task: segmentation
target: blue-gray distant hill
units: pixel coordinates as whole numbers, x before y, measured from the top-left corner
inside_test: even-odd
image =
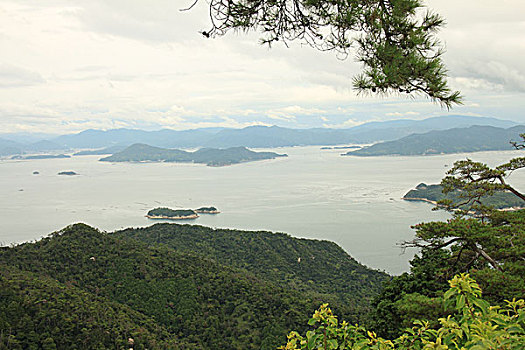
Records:
[[[261,148],[317,145],[326,146],[373,143],[380,141],[392,141],[416,133],[423,133],[435,130],[441,130],[467,127],[475,125],[490,126],[501,128],[507,128],[518,125],[514,122],[495,118],[452,115],[416,120],[405,119],[367,123],[347,129],[315,128],[305,129],[295,129],[276,126],[252,126],[240,129],[222,128],[204,128],[180,131],[168,129],[152,131],[129,129],[97,130],[86,130],[79,133],[59,136],[45,140],[26,142],[31,139],[27,137],[14,139],[4,135],[0,135],[4,140],[0,140],[0,156],[5,155],[77,149],[99,149],[111,147],[118,145],[128,146],[137,143],[141,143],[164,148],[197,148],[201,147],[220,148],[238,147]]]
[[[176,149],[166,149],[143,144],[135,144],[120,152],[116,153],[111,156],[100,159],[101,161],[118,162],[174,162],[197,163],[205,164],[209,166],[222,166],[258,160],[273,159],[279,157],[286,157],[286,154],[279,154],[272,152],[255,152],[243,147],[235,147],[224,149],[203,148],[194,152],[190,152]]]
[[[56,154],[58,155],[52,154],[37,154],[39,155],[34,155],[22,156],[18,155],[11,158],[14,159],[19,159],[30,160],[49,159],[59,159],[70,158],[70,156],[69,155],[61,154]]]
[[[424,133],[436,130],[446,130],[456,128],[463,128],[476,125],[483,126],[491,126],[501,128],[508,128],[518,125],[515,122],[501,119],[486,117],[480,117],[456,115],[433,117],[421,120],[416,120],[404,119],[380,122],[370,122],[348,129],[349,134],[354,137],[356,143],[371,143],[381,141],[389,141],[396,140],[409,135],[417,133]]]
[[[17,142],[0,138],[0,156],[4,156],[21,154],[23,145]]]
[[[506,129],[487,126],[473,126],[466,128],[456,128],[448,130],[434,131],[422,134],[415,134],[404,137],[398,140],[380,143],[354,151],[348,152],[344,155],[362,156],[411,155],[429,155],[470,152],[505,150],[512,150],[513,148],[509,141],[518,141],[520,133],[525,133],[525,126],[520,125]]]
[[[43,140],[31,143],[22,143],[15,141],[0,138],[0,156],[18,155],[26,153],[46,152],[57,151],[63,151],[68,149],[68,147],[62,146],[54,142],[46,140]]]
[[[495,118],[464,116],[457,115],[436,117],[420,120],[411,120],[407,119],[379,122],[366,123],[352,128],[344,129],[317,128],[305,129],[295,129],[276,126],[252,126],[240,129],[222,128],[205,128],[181,131],[166,129],[151,131],[123,129],[105,130],[87,130],[77,134],[59,136],[51,141],[64,147],[75,148],[100,148],[118,145],[130,145],[136,143],[142,143],[158,147],[169,148],[193,148],[202,147],[223,148],[243,146],[253,148],[281,147],[315,145],[325,146],[355,143],[367,143],[394,140],[415,133],[422,133],[434,130],[440,130],[477,125],[484,125],[505,128],[516,126],[515,122]]]

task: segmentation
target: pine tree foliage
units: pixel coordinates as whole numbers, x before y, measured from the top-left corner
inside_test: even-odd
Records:
[[[346,58],[352,53],[363,66],[362,73],[354,77],[353,84],[359,93],[400,94],[421,94],[447,108],[462,102],[459,91],[452,91],[446,82],[447,70],[442,59],[444,48],[442,43],[437,39],[436,34],[445,23],[442,17],[424,7],[423,0],[211,0],[209,4],[210,16],[212,23],[211,29],[201,33],[207,37],[221,36],[231,30],[259,30],[262,34],[261,42],[270,46],[276,42],[285,42],[298,41],[323,51],[334,51],[339,57]],[[189,8],[193,7],[199,0],[196,0]]]

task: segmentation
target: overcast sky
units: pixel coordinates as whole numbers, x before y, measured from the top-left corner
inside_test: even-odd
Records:
[[[60,0],[16,1],[0,0],[0,133],[17,132],[69,133],[91,128],[104,129],[121,127],[151,129],[167,128],[182,129],[213,126],[240,127],[257,124],[293,127],[348,127],[368,121],[405,118],[420,119],[436,115],[459,114],[490,116],[525,122],[525,2],[521,0],[431,0],[426,3],[447,19],[447,27],[439,34],[447,49],[445,61],[450,71],[450,85],[464,94],[466,104],[449,112],[423,98],[410,99],[393,96],[388,98],[355,96],[350,80],[361,68],[352,58],[341,62],[331,53],[323,53],[298,45],[288,48],[277,46],[271,49],[259,45],[256,34],[229,34],[222,38],[206,39],[197,32],[210,27],[205,0],[190,12],[179,12],[193,0]]]

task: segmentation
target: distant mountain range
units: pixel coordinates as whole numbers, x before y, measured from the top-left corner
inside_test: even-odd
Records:
[[[379,143],[354,151],[348,152],[344,155],[367,156],[398,155],[426,155],[483,151],[504,150],[510,150],[514,149],[510,142],[511,140],[517,141],[520,139],[519,135],[525,132],[525,126],[520,125],[506,129],[489,126],[473,126],[466,128],[456,128],[448,130],[432,131],[422,134],[413,134],[394,141]]]
[[[137,143],[142,143],[158,147],[169,148],[194,148],[203,147],[220,148],[239,147],[264,148],[315,145],[326,146],[371,143],[382,141],[392,141],[416,133],[467,127],[475,125],[507,128],[517,125],[515,122],[493,118],[455,115],[429,118],[422,120],[414,120],[406,119],[381,122],[371,122],[347,129],[314,128],[310,129],[293,129],[274,126],[253,126],[240,129],[216,128],[205,128],[179,131],[168,129],[149,131],[129,129],[97,130],[86,130],[76,134],[64,135],[47,140],[30,143],[23,143],[8,139],[5,135],[0,140],[0,156],[28,153],[60,151],[75,149],[95,149],[95,153],[102,153],[110,150],[102,150],[108,147],[118,147],[122,148]]]
[[[235,147],[224,149],[203,148],[193,152],[189,152],[176,149],[167,149],[151,146],[144,144],[135,144],[127,148],[108,157],[100,159],[101,161],[118,162],[175,162],[198,163],[205,164],[209,166],[222,166],[252,161],[268,159],[273,159],[279,157],[286,157],[286,154],[279,154],[272,152],[255,152],[243,147]]]

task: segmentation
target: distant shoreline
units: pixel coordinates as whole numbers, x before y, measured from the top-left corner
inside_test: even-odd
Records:
[[[435,201],[433,201],[428,199],[422,198],[414,198],[402,197],[403,200],[412,201],[420,201],[430,203],[437,206],[441,206]],[[503,208],[495,209],[498,211],[515,211],[525,209],[525,207],[506,207],[508,208]]]
[[[163,219],[176,220],[191,219],[195,219],[199,217],[199,215],[196,214],[185,216],[158,216],[146,215],[144,216],[150,219]]]

